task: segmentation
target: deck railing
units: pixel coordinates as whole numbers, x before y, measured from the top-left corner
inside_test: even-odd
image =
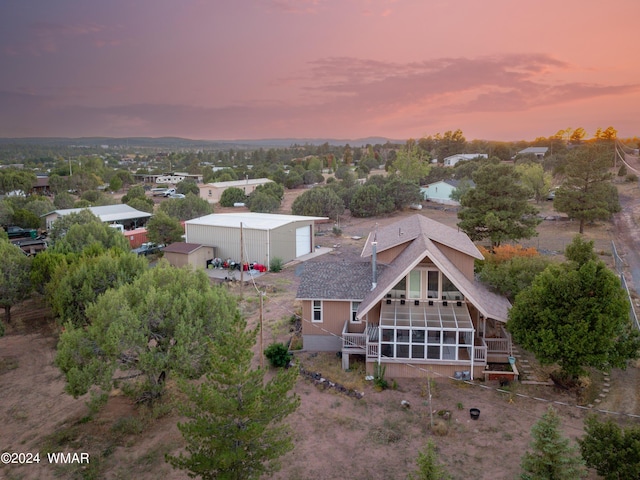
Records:
[[[474,363],[479,364],[486,364],[487,360],[487,347],[485,346],[475,346],[474,349]]]
[[[348,325],[349,321],[347,320],[343,328],[342,335],[342,346],[343,350],[350,350],[354,353],[357,351],[364,353],[366,346],[366,333],[348,333]]]
[[[504,353],[509,354],[510,352],[508,339],[504,338],[485,338],[484,340],[486,344],[488,350],[492,353]]]
[[[366,331],[362,333],[348,333],[349,321],[347,320],[344,325],[342,333],[342,344],[343,352],[348,353],[365,353],[369,359],[378,357],[379,346],[378,343],[378,325],[368,325]],[[511,342],[507,332],[503,332],[507,335],[502,338],[482,338],[483,345],[477,345],[473,346],[474,363],[479,364],[487,364],[488,354],[510,354],[511,350]]]

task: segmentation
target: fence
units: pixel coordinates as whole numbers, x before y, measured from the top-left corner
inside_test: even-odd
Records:
[[[611,242],[612,247],[612,251],[615,267],[620,277],[621,283],[627,294],[630,306],[630,317],[634,323],[636,327],[640,330],[640,323],[637,316],[631,294],[626,281],[624,274],[624,265],[622,260],[618,253],[614,241]]]

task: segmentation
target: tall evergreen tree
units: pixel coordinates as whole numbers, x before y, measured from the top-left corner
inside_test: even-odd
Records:
[[[186,453],[167,457],[167,461],[176,468],[187,470],[189,476],[207,479],[241,480],[256,479],[279,469],[278,458],[294,447],[283,420],[299,406],[299,397],[288,394],[296,381],[297,369],[279,370],[272,379],[265,383],[265,370],[251,368],[252,348],[255,342],[256,331],[246,331],[246,322],[238,315],[225,331],[211,346],[211,369],[203,383],[196,385],[182,381],[181,389],[187,396],[189,401],[183,412],[189,420],[177,425],[187,443]]]
[[[592,145],[583,147],[575,151],[569,158],[565,167],[566,180],[555,192],[554,207],[557,211],[564,212],[570,217],[579,220],[579,232],[583,234],[586,221],[605,220],[620,210],[617,191],[610,181],[612,175],[609,171],[611,164],[610,156],[601,148]]]
[[[536,217],[537,209],[528,204],[529,190],[521,184],[519,175],[511,165],[501,164],[484,164],[473,173],[473,179],[476,185],[465,193],[460,200],[462,208],[458,213],[459,222],[458,226],[474,241],[489,239],[493,247],[498,246],[504,241],[529,238],[537,235],[536,227],[541,221]]]
[[[562,436],[560,430],[560,419],[555,409],[550,407],[542,417],[532,428],[532,450],[525,453],[522,458],[521,465],[522,471],[521,480],[576,480],[584,477],[586,472],[577,447],[570,445],[570,441]]]

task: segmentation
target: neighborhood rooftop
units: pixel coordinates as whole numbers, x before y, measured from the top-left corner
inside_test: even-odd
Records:
[[[248,212],[237,212],[239,213],[212,214],[186,221],[187,225],[200,225],[224,227],[239,228],[241,225],[246,228],[258,230],[269,230],[283,226],[293,222],[309,220],[327,220],[327,217],[314,217],[291,215],[272,214]]]
[[[137,210],[125,204],[117,204],[115,205],[111,205],[91,207],[67,209],[55,210],[42,215],[44,217],[48,216],[54,213],[60,216],[64,216],[74,213],[78,213],[84,210],[88,210],[95,215],[99,217],[102,222],[110,222],[150,217],[153,216],[149,213]]]

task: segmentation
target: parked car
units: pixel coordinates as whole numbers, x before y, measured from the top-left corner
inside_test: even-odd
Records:
[[[176,193],[169,195],[169,198],[176,199],[181,199],[185,198],[185,195],[183,194]]]
[[[151,191],[152,196],[164,196],[167,191],[167,189],[165,188],[152,188]]]
[[[139,247],[132,249],[132,252],[138,255],[149,255],[154,254],[159,252],[162,246],[151,242],[146,242],[148,243],[144,243]]]
[[[172,195],[176,194],[176,189],[174,188],[170,188],[166,190],[163,195],[165,197],[169,197]]]

